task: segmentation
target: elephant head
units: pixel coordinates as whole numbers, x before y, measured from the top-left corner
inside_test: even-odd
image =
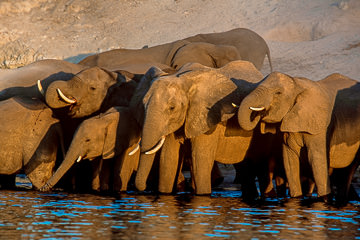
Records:
[[[216,45],[208,43],[197,42],[195,43],[190,43],[183,46],[178,49],[173,56],[169,65],[175,69],[178,70],[187,63],[199,63],[205,66],[217,68],[225,66],[229,62],[242,59],[236,47],[228,45]]]
[[[192,138],[208,132],[214,129],[218,123],[225,121],[235,115],[235,111],[231,104],[233,100],[243,95],[249,91],[251,83],[247,82],[250,71],[252,76],[249,81],[260,81],[263,77],[250,62],[236,61],[219,69],[215,69],[203,66],[199,64],[189,64],[184,66],[180,71],[175,74],[166,76],[156,76],[151,82],[149,90],[146,93],[142,101],[144,108],[144,116],[141,145],[141,151],[146,154],[152,154],[159,150],[164,142],[167,136],[176,132],[183,127],[184,135],[180,137]],[[140,190],[144,188],[147,177],[152,165],[152,161],[146,161],[146,164],[141,158],[136,181],[137,186],[142,186]],[[231,78],[222,73],[228,71],[233,71],[233,77]],[[144,175],[143,169],[147,169]],[[141,175],[141,179],[137,178]]]
[[[116,108],[112,108],[103,114],[84,120],[75,132],[74,137],[63,161],[55,173],[44,186],[42,189],[44,191],[48,190],[56,184],[60,179],[71,167],[74,163],[86,159],[92,160],[99,157],[103,159],[109,159],[120,155],[126,148],[137,144],[139,138],[140,132],[138,129],[133,126],[133,122],[130,111],[127,108],[117,107]]]
[[[96,67],[91,67],[80,72],[71,79],[67,81],[55,81],[49,85],[45,93],[45,100],[50,108],[57,109],[67,108],[68,112],[68,115],[74,118],[78,118],[88,116],[100,110],[100,109],[105,110],[110,105],[109,102],[116,100],[118,104],[116,105],[122,105],[121,101],[125,102],[130,100],[133,91],[136,87],[131,86],[126,77],[121,73],[108,71],[102,68]]]
[[[316,134],[327,128],[330,120],[330,116],[332,108],[331,102],[327,93],[318,83],[302,78],[294,78],[278,72],[273,72],[266,77],[263,81],[259,83],[258,87],[254,90],[241,102],[238,112],[238,120],[241,127],[246,130],[252,130],[261,121],[262,125],[261,127],[262,131],[267,131],[267,124],[276,123],[281,123],[280,130],[283,132],[306,132],[312,134]]]

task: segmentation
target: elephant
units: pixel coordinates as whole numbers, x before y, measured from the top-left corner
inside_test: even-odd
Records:
[[[215,160],[222,163],[230,164],[241,162],[248,154],[247,152],[253,140],[253,131],[245,131],[238,127],[237,120],[235,125],[232,117],[236,117],[236,111],[231,102],[236,100],[236,104],[252,90],[259,81],[263,79],[263,75],[249,62],[240,60],[229,63],[222,68],[216,69],[203,66],[199,64],[187,64],[176,73],[172,75],[167,75],[160,70],[152,69],[152,73],[148,73],[144,76],[151,75],[150,87],[141,101],[143,112],[138,110],[140,106],[129,104],[135,108],[137,113],[136,118],[143,122],[140,147],[141,153],[138,170],[136,175],[135,184],[138,190],[143,191],[146,187],[146,180],[152,165],[152,161],[142,159],[142,156],[150,155],[161,148],[161,153],[159,171],[159,191],[165,193],[171,192],[173,183],[180,163],[178,159],[180,145],[184,139],[189,139],[191,143],[192,166],[191,171],[196,194],[211,194],[211,171]],[[132,99],[131,103],[138,103]]]
[[[223,32],[217,33],[211,33],[199,34],[183,39],[191,42],[205,42],[214,44],[219,45],[230,45],[236,47],[241,57],[241,60],[252,62],[258,70],[261,70],[266,55],[267,55],[271,73],[273,70],[269,48],[265,40],[259,35],[253,31],[249,29],[243,28],[236,28],[231,30]]]
[[[261,127],[266,130],[268,124],[280,123],[279,130],[284,134],[283,145],[283,158],[291,197],[299,197],[303,195],[300,180],[299,162],[305,155],[311,168],[317,189],[318,196],[327,200],[331,190],[328,168],[343,168],[351,165],[350,172],[346,178],[344,192],[345,196],[349,188],[352,176],[359,162],[357,155],[360,137],[358,133],[359,113],[358,105],[360,101],[358,95],[358,82],[339,74],[333,74],[319,81],[314,81],[304,78],[291,76],[277,72],[273,72],[263,79],[259,85],[241,102],[238,112],[239,125],[244,129],[251,130],[260,123]]]
[[[163,44],[152,47],[148,47],[134,50],[130,49],[116,49],[88,56],[79,62],[79,64],[90,66],[97,66],[104,67],[110,70],[119,70],[132,64],[132,70],[124,69],[131,72],[144,74],[148,69],[141,65],[136,65],[140,63],[155,66],[163,70],[167,66],[174,67],[177,71],[181,66],[182,59],[179,63],[176,58],[180,56],[187,58],[186,62],[195,62],[212,67],[220,67],[226,64],[220,62],[226,59],[251,61],[259,71],[262,68],[265,56],[267,55],[272,72],[272,66],[269,47],[263,38],[255,32],[245,28],[237,28],[226,32],[201,34],[185,38],[185,39]],[[208,62],[209,57],[213,60]],[[236,53],[232,47],[231,46],[235,47]]]
[[[52,111],[40,100],[23,97],[15,97],[0,102],[0,110],[2,113],[0,116],[1,129],[0,127],[0,175],[14,176],[18,173],[23,172],[27,175],[34,189],[38,189],[44,185],[51,176],[56,162],[57,156],[64,152],[64,147],[62,129],[59,120],[53,117]],[[10,182],[1,183],[2,186],[15,187],[15,178]]]
[[[116,49],[89,56],[79,62],[79,64],[92,67],[97,66],[105,68],[113,71],[118,70],[126,70],[138,74],[145,74],[151,66],[155,66],[163,70],[168,68],[172,68],[177,70],[186,63],[191,62],[196,62],[207,66],[220,67],[231,61],[242,59],[237,50],[234,46],[222,45],[216,45],[208,43],[196,42],[192,43],[187,41],[180,40],[174,42],[148,48],[136,49]]]
[[[94,167],[94,171],[92,185],[92,189],[98,191],[126,191],[129,180],[133,172],[137,170],[139,155],[139,151],[133,151],[140,139],[140,128],[132,116],[132,114],[127,107],[113,107],[104,113],[84,120],[75,132],[74,137],[63,161],[52,177],[42,186],[41,191],[47,191],[51,189],[75,163],[88,158],[90,161],[101,158]],[[104,168],[106,163],[109,163],[108,169]],[[114,164],[110,159],[115,159]],[[113,184],[110,183],[113,178]]]

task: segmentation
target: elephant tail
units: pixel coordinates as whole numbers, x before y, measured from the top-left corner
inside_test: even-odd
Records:
[[[267,52],[266,52],[268,59],[270,68],[270,72],[273,72],[273,68],[270,54],[270,50],[268,46],[267,48]]]

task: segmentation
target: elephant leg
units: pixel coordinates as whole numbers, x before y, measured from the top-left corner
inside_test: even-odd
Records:
[[[234,167],[236,171],[236,177],[234,181],[234,183],[236,183],[241,184],[242,198],[246,201],[251,201],[259,197],[259,193],[256,184],[254,168],[252,160],[249,158],[245,158],[244,160],[238,163],[234,164]]]
[[[94,160],[91,163],[92,172],[92,176],[91,187],[93,191],[100,191],[100,174],[103,162],[103,159],[98,158]]]
[[[109,192],[111,189],[112,191],[113,173],[114,163],[114,159],[103,159],[99,177],[100,179],[100,191],[105,192]]]
[[[333,182],[336,187],[337,192],[336,195],[336,199],[337,203],[341,204],[345,203],[349,200],[351,199],[356,200],[359,198],[351,183],[356,170],[358,167],[360,159],[359,154],[358,152],[355,158],[355,159],[348,167],[340,169],[334,169],[334,173],[331,175],[332,179],[331,178],[332,184]]]
[[[262,188],[265,190],[261,193],[266,197],[275,198],[276,196],[276,194],[273,183],[275,167],[276,165],[276,160],[274,157],[270,157],[266,168],[264,173],[263,176],[265,176],[264,179],[264,186],[262,187],[260,187],[260,189]],[[261,185],[261,181],[259,181],[260,186]]]
[[[331,193],[328,166],[327,160],[326,145],[326,133],[322,133],[316,135],[304,134],[304,141],[307,148],[308,157],[310,165],[312,169],[313,174],[319,197],[325,197]]]
[[[298,197],[302,196],[302,192],[300,178],[300,152],[302,144],[302,140],[300,134],[294,133],[284,133],[283,156],[284,166],[286,174],[287,179],[289,184],[290,196],[293,197]]]
[[[179,161],[179,156],[180,142],[176,139],[174,133],[167,136],[161,151],[160,157],[159,170],[159,183],[158,188],[159,192],[164,193],[172,193],[174,185],[176,176],[178,171],[181,164]]]
[[[114,169],[114,191],[127,191],[128,184],[133,173],[133,172],[137,170],[138,161],[139,161],[140,152],[138,151],[134,154],[133,155],[129,155],[129,154],[133,149],[133,147],[131,147],[126,150],[122,155],[122,156],[117,159],[116,158]]]
[[[191,139],[192,149],[192,175],[194,180],[195,188],[195,193],[199,195],[211,194],[211,173],[213,166],[216,152],[217,148],[218,140],[217,134],[213,134],[209,135],[204,134]]]

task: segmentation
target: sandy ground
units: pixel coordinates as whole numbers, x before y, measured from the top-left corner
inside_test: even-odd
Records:
[[[115,48],[140,48],[145,45],[152,46],[172,41],[200,33],[220,32],[239,27],[249,28],[263,36],[270,46],[274,69],[295,76],[302,76],[317,80],[335,72],[339,72],[360,81],[360,0],[255,0],[251,1],[231,0],[222,1],[218,0],[109,0],[105,1],[89,0],[16,0],[0,0],[0,67],[7,68],[20,66],[38,59],[47,58],[65,59],[76,63],[86,55]],[[263,74],[269,73],[269,63],[265,62]]]

